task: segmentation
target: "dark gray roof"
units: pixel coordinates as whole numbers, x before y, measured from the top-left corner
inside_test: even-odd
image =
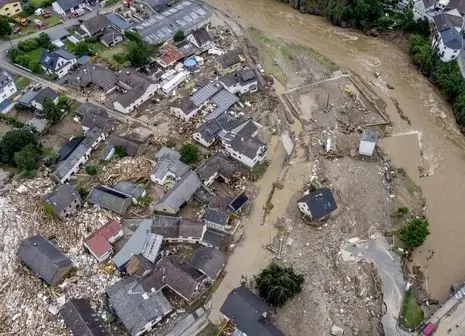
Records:
[[[181,155],[179,152],[174,149],[163,146],[157,153],[155,156],[155,157],[157,160],[165,156],[171,156],[177,159],[180,159]]]
[[[56,1],[62,9],[66,12],[67,12],[71,9],[79,6],[82,2],[78,0],[56,0]]]
[[[137,283],[136,279],[132,277],[126,277],[106,289],[109,298],[109,302],[124,325],[131,335],[135,335],[143,329],[147,323],[158,320],[171,312],[173,308],[167,299],[159,292],[155,293],[144,290],[141,285]]]
[[[197,108],[197,107],[192,100],[188,97],[182,97],[184,98],[179,98],[174,101],[170,106],[171,107],[180,109],[185,115],[189,114]]]
[[[436,0],[422,0],[422,1],[424,5],[425,9],[428,9],[434,5],[438,3],[438,1]]]
[[[248,197],[244,194],[246,193],[242,193],[235,198],[233,200],[229,205],[229,206],[233,211],[237,211],[248,201]]]
[[[58,186],[54,191],[46,196],[45,202],[49,204],[53,207],[54,212],[57,214],[61,213],[66,207],[76,200],[80,200],[80,196],[78,192],[74,188],[67,184],[63,184]]]
[[[465,13],[465,2],[462,0],[450,0],[446,7],[448,9],[457,9],[460,14],[464,15]],[[434,0],[429,0],[432,1]]]
[[[211,279],[215,280],[226,263],[226,256],[221,252],[217,249],[212,247],[201,247],[196,250],[192,256],[190,263],[192,266],[208,276]]]
[[[53,100],[55,100],[58,96],[59,98],[59,93],[55,91],[48,87],[47,87],[39,91],[39,92],[32,100],[42,105],[44,102],[45,98],[49,98]]]
[[[114,28],[110,27],[106,28],[105,28],[104,32],[101,38],[105,43],[109,45],[115,41],[117,37],[121,37],[123,36],[121,32],[120,32]]]
[[[446,29],[451,28],[457,27],[461,29],[463,24],[463,18],[460,16],[454,15],[447,13],[442,13],[433,17],[434,22],[438,31],[441,31]]]
[[[225,89],[220,90],[215,96],[212,97],[212,101],[216,106],[215,110],[208,115],[207,115],[205,119],[208,120],[216,119],[234,105],[238,100],[237,96],[233,94]]]
[[[142,144],[141,142],[133,138],[125,136],[111,135],[108,140],[108,143],[116,147],[119,146],[124,148],[128,156],[137,156],[137,155]]]
[[[258,152],[265,144],[262,142],[254,138],[245,138],[238,135],[238,136],[233,137],[235,138],[230,142],[231,148],[243,155],[247,157],[252,159],[255,158]]]
[[[268,313],[269,309],[263,299],[252,293],[249,289],[244,286],[241,286],[231,291],[220,309],[221,312],[228,318],[233,321],[237,328],[244,333],[248,335],[261,336],[284,336],[284,333],[280,330],[268,319],[263,316]]]
[[[129,69],[123,69],[118,75],[118,85],[124,88],[127,92],[119,95],[117,102],[124,107],[128,107],[143,95],[146,91],[150,85],[155,84],[150,78],[139,72]]]
[[[145,189],[144,186],[139,185],[128,181],[121,181],[119,182],[118,182],[114,188],[114,189],[126,194],[134,198],[136,198],[140,196],[144,193]]]
[[[255,72],[253,70],[247,69],[249,70],[244,70],[238,71],[234,73],[229,73],[219,78],[218,80],[224,84],[225,86],[230,87],[236,84],[237,83],[241,83],[241,85],[245,85],[255,81],[257,81]]]
[[[211,222],[224,226],[228,224],[230,213],[227,211],[219,209],[213,209],[207,208],[203,216],[204,220],[207,221]]]
[[[125,19],[118,14],[113,12],[112,12],[105,15],[109,21],[111,25],[123,31],[130,29],[133,25],[125,20]]]
[[[225,68],[229,67],[237,63],[241,62],[240,55],[240,51],[238,50],[231,50],[233,51],[229,51],[224,54],[219,56],[218,61],[224,69]]]
[[[28,91],[17,100],[17,103],[24,105],[24,106],[31,107],[31,103],[37,95],[39,93],[35,91]]]
[[[165,238],[179,238],[179,227],[180,217],[165,216],[159,215],[154,215],[152,218],[152,227],[151,232],[157,234],[161,235]]]
[[[186,173],[190,171],[190,167],[188,166],[173,155],[167,154],[159,158],[151,172],[151,175],[158,179],[162,179],[169,173],[174,174],[178,178],[183,177]]]
[[[63,307],[60,311],[60,314],[63,319],[66,326],[71,331],[73,335],[86,336],[105,336],[109,335],[107,331],[104,323],[100,315],[96,313],[85,299],[70,299]]]
[[[69,74],[63,78],[63,82],[66,83],[83,88],[92,85],[94,85],[105,91],[106,91],[114,87],[117,81],[117,77],[115,73],[101,66],[92,64],[87,64],[82,66],[76,71],[71,74]]]
[[[199,221],[189,219],[185,218],[181,218],[179,224],[179,237],[191,237],[197,239],[198,239],[202,238],[203,232],[205,225],[205,224]]]
[[[183,55],[185,59],[192,56],[196,54],[199,50],[196,46],[187,40],[185,40],[180,42],[175,45]]]
[[[219,232],[208,228],[207,229],[202,239],[202,241],[206,243],[207,244],[214,246],[216,248],[220,248],[222,244],[225,237],[225,234]]]
[[[168,205],[172,209],[178,211],[182,205],[190,200],[195,192],[201,187],[202,183],[199,178],[197,174],[193,171],[187,173],[173,186],[169,192],[165,194],[158,204],[164,204]]]
[[[47,34],[52,42],[63,38],[69,36],[69,32],[66,29],[62,28],[55,28],[55,29],[49,32],[47,32]]]
[[[112,130],[115,124],[115,120],[107,115],[106,112],[90,112],[85,114],[81,122],[84,127],[90,128],[97,127],[103,130],[103,131],[106,135],[110,130]]]
[[[149,260],[142,255],[138,254],[140,255],[136,255],[132,256],[130,260],[126,266],[126,271],[129,275],[133,275],[139,277],[144,275],[147,271],[151,271],[154,269],[155,265]]]
[[[197,30],[192,32],[192,35],[195,40],[200,47],[202,47],[212,40],[208,32],[205,28],[201,28]]]
[[[110,22],[105,15],[97,15],[92,18],[82,23],[81,25],[86,28],[88,32],[92,35],[94,35],[107,27],[109,27],[110,23]]]
[[[75,110],[76,115],[83,117],[87,114],[89,113],[93,113],[101,115],[106,115],[106,109],[97,105],[91,103],[85,102],[86,103],[81,103],[79,107]]]
[[[302,202],[306,203],[312,215],[312,218],[317,220],[324,217],[328,215],[332,212],[337,209],[337,206],[335,200],[331,191],[329,188],[321,188],[312,192],[298,200],[299,203]]]
[[[66,159],[75,149],[84,139],[86,137],[75,137],[62,146],[58,152],[58,161],[60,162]]]
[[[67,257],[50,242],[42,236],[36,235],[23,240],[20,244],[17,254],[21,261],[29,267],[32,271],[49,284],[51,285],[57,272],[62,268],[72,265],[71,260]]]
[[[442,41],[447,47],[452,49],[455,50],[459,50],[462,48],[463,44],[463,36],[454,28],[451,28],[443,30],[440,33]]]
[[[90,203],[115,212],[119,214],[124,214],[129,206],[132,202],[131,198],[127,194],[123,193],[111,188],[103,186],[98,186],[93,188],[89,194],[87,199]]]
[[[208,142],[209,142],[217,137],[216,136],[221,130],[222,129],[220,124],[219,124],[217,120],[209,120],[200,125],[197,129],[196,132],[200,133],[203,139]]]
[[[233,163],[228,159],[225,156],[222,152],[217,152],[219,153],[215,153],[201,163],[201,164],[196,170],[197,173],[202,181],[208,180],[212,176],[216,173],[218,173],[226,179],[230,179],[233,175],[236,169]]]

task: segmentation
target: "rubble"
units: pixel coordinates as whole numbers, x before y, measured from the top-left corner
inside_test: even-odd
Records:
[[[111,164],[105,165],[102,170],[98,177],[99,181],[103,184],[108,185],[113,185],[121,181],[135,181],[139,179],[146,179],[150,175],[150,171],[155,162],[143,156],[139,156],[137,157],[125,157],[122,159],[116,161],[112,161]]]

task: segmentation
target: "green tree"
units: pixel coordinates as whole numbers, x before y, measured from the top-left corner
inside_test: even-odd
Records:
[[[96,175],[97,173],[97,167],[93,165],[89,165],[85,167],[85,170],[88,175]]]
[[[431,74],[431,78],[438,87],[447,95],[450,100],[455,100],[461,92],[465,92],[465,83],[456,60],[448,62],[442,62],[438,61]]]
[[[433,69],[434,65],[434,52],[430,44],[425,38],[420,35],[416,34],[411,37],[409,41],[409,52],[411,57],[414,63],[419,67],[423,74],[429,75]]]
[[[0,147],[1,161],[5,163],[11,163],[13,159],[14,154],[19,151],[24,147],[30,144],[32,144],[37,152],[39,147],[36,136],[32,133],[28,131],[20,130],[11,130],[6,133],[0,140]]]
[[[74,47],[74,53],[79,57],[90,54],[89,53],[89,48],[88,44],[84,41],[80,41],[82,42],[78,42]]]
[[[22,147],[20,151],[14,153],[14,162],[17,167],[22,171],[32,171],[36,169],[39,158],[36,147],[32,144],[29,144],[23,147]]]
[[[408,249],[412,249],[420,246],[423,244],[430,232],[428,227],[429,225],[428,221],[422,218],[414,218],[409,220],[405,226],[400,230],[400,237],[403,241]]]
[[[198,159],[198,148],[195,144],[187,143],[182,146],[179,152],[180,152],[181,156],[181,161],[188,164],[196,162]]]
[[[148,63],[150,59],[151,50],[147,43],[143,42],[139,43],[132,41],[131,40],[128,44],[128,53],[127,58],[133,67],[139,67],[144,65]]]
[[[37,40],[39,46],[44,48],[48,48],[51,43],[50,37],[49,37],[47,33],[42,32],[36,40]]]
[[[43,209],[46,214],[50,216],[54,216],[54,212],[53,207],[51,204],[47,203],[46,203],[43,205]]]
[[[21,51],[26,52],[28,52],[37,49],[39,46],[39,44],[36,39],[25,39],[27,40],[21,41],[18,43],[18,47]]]
[[[121,158],[125,157],[126,155],[127,157],[127,153],[125,148],[121,146],[116,146],[115,149],[115,155]]]
[[[44,100],[43,106],[44,116],[45,114],[45,119],[49,121],[53,124],[55,124],[61,119],[62,115],[62,114],[58,106],[54,103],[52,99],[48,97],[47,96]]]
[[[52,148],[45,148],[43,152],[43,162],[45,166],[50,167],[51,167],[56,164],[57,161],[59,156],[58,157],[58,153]]]
[[[136,32],[130,31],[126,31],[125,33],[125,37],[130,41],[135,42],[139,44],[143,43],[143,41],[140,35]]]
[[[8,55],[9,59],[13,62],[15,62],[16,58],[20,55],[24,55],[24,52],[23,52],[16,48],[12,48],[8,50]]]
[[[12,32],[12,28],[10,25],[10,20],[8,17],[1,15],[0,16],[0,38],[4,38],[9,36]]]
[[[120,64],[124,64],[127,60],[127,58],[126,54],[122,53],[117,53],[112,56],[114,60]]]
[[[184,31],[180,30],[179,30],[177,31],[176,31],[173,37],[173,41],[175,42],[179,42],[184,40],[185,39],[185,35]]]
[[[28,68],[34,73],[42,73],[43,71],[42,67],[41,67],[39,62],[37,61],[31,61],[29,64]]]
[[[29,67],[30,63],[31,63],[31,59],[28,55],[22,54],[16,57],[14,62],[24,67]]]
[[[281,307],[290,299],[301,292],[303,281],[304,283],[304,276],[296,273],[292,267],[284,267],[272,262],[267,268],[263,269],[259,275],[255,279],[256,287],[259,291],[261,297],[270,305],[274,307]]]
[[[77,190],[82,200],[86,199],[89,193],[89,189],[88,191],[87,189],[83,187],[79,187]]]
[[[34,14],[34,13],[37,8],[33,5],[29,3],[26,3],[23,7],[22,5],[23,12],[28,16]]]

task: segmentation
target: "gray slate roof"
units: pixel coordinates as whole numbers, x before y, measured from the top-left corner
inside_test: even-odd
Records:
[[[115,212],[119,214],[124,214],[129,206],[132,202],[131,197],[126,194],[112,188],[104,186],[97,186],[92,189],[88,196],[87,200],[91,203],[98,206]]]
[[[118,182],[114,188],[114,189],[126,194],[134,198],[136,198],[140,196],[144,193],[145,189],[143,186],[127,181],[122,181]]]
[[[33,99],[33,101],[34,101],[42,105],[43,105],[45,98],[50,98],[51,100],[55,100],[58,96],[59,98],[59,93],[48,87],[47,87],[38,92],[40,93],[38,93]]]
[[[213,209],[207,208],[203,216],[204,220],[207,221],[224,226],[228,224],[230,213],[227,211],[219,209]]]
[[[131,28],[133,25],[122,18],[119,14],[112,12],[105,15],[106,17],[109,21],[111,25],[117,28],[122,31],[125,31]]]
[[[207,115],[205,119],[208,120],[216,119],[217,118],[232,107],[234,104],[238,102],[238,97],[225,89],[223,89],[211,98],[216,107],[214,111]]]
[[[161,235],[165,238],[175,238],[179,237],[179,226],[180,218],[178,217],[156,215],[152,217],[152,223],[151,232],[157,234]]]
[[[110,22],[105,15],[98,15],[82,23],[82,26],[86,28],[92,36],[106,28],[110,26]]]
[[[458,16],[446,13],[442,13],[433,17],[433,20],[435,24],[438,31],[441,31],[445,29],[457,27],[462,29],[463,22],[463,18],[460,16]]]
[[[448,9],[457,9],[460,14],[464,15],[465,13],[465,2],[462,0],[450,0],[446,7]]]
[[[207,30],[203,27],[204,28],[201,28],[192,32],[192,35],[195,40],[200,47],[202,47],[212,40]]]
[[[111,135],[108,140],[108,143],[116,147],[119,146],[124,148],[128,156],[137,156],[139,152],[142,142],[128,136]]]
[[[221,246],[225,237],[225,234],[219,232],[209,228],[208,227],[203,237],[202,241],[219,249]]]
[[[128,107],[143,95],[146,91],[150,85],[155,84],[155,82],[148,77],[141,73],[130,69],[123,69],[118,75],[118,85],[124,88],[128,92],[120,94],[117,100],[123,107]]]
[[[66,326],[71,331],[73,335],[88,336],[108,336],[109,334],[106,329],[105,325],[100,315],[96,313],[85,299],[70,299],[63,307],[60,311],[60,314],[63,319]]]
[[[104,133],[106,134],[112,130],[115,124],[115,120],[107,115],[106,112],[89,112],[84,115],[84,116],[81,122],[82,126],[86,127],[90,129],[94,127],[97,127],[103,130]]]
[[[223,83],[226,87],[230,87],[238,83],[239,83],[244,86],[245,85],[249,84],[255,81],[257,81],[255,72],[253,70],[247,69],[249,70],[244,70],[238,71],[234,73],[229,73],[219,78],[218,80]]]
[[[42,279],[49,284],[53,282],[55,275],[61,268],[66,267],[72,264],[71,260],[67,257],[56,247],[49,241],[40,235],[36,235],[23,240],[18,248],[17,255],[21,260],[25,264],[36,274]]]
[[[179,152],[173,149],[163,146],[157,153],[155,156],[155,157],[157,160],[167,155],[171,156],[177,159],[180,159],[181,155]]]
[[[131,277],[126,277],[106,289],[109,298],[109,302],[124,325],[131,335],[136,335],[147,323],[158,320],[172,311],[173,308],[167,299],[160,292],[154,293],[149,291],[145,291],[135,278]]]
[[[194,103],[197,107],[201,105],[212,97],[219,92],[222,88],[222,87],[219,83],[215,83],[211,82],[205,85],[194,93],[190,98]]]
[[[190,200],[195,192],[201,187],[202,183],[199,178],[197,174],[193,171],[185,174],[172,188],[169,192],[165,194],[159,202],[159,204],[163,203],[169,206],[169,207],[178,211],[182,205]]]
[[[224,69],[225,68],[229,67],[241,61],[239,55],[240,57],[240,51],[238,50],[231,50],[233,51],[229,51],[224,54],[219,56],[218,61]]]
[[[105,91],[106,91],[114,87],[117,81],[117,77],[115,73],[101,66],[92,64],[87,64],[82,66],[76,71],[71,74],[69,74],[63,78],[63,82],[82,88],[94,85]]]
[[[82,2],[78,0],[56,0],[56,1],[62,9],[66,12],[67,12],[72,8],[78,7]]]
[[[268,313],[269,309],[263,299],[252,293],[248,288],[242,286],[232,290],[226,299],[220,310],[225,316],[232,320],[239,330],[248,335],[261,336],[284,336],[284,333],[280,330],[270,321],[262,318],[264,313]]]
[[[179,236],[182,237],[191,237],[195,239],[199,239],[202,238],[203,231],[205,226],[205,224],[199,221],[185,218],[181,218],[179,224]]]
[[[121,32],[112,27],[106,27],[101,38],[105,43],[109,45],[114,42],[118,37],[122,37],[123,36]]]
[[[194,104],[193,100],[188,97],[183,97],[175,100],[170,106],[171,107],[180,109],[185,115],[188,115],[198,107]]]
[[[459,50],[462,48],[463,44],[463,36],[454,28],[450,28],[441,31],[440,34],[444,44],[449,48],[453,49],[454,50]]]
[[[93,113],[101,115],[106,115],[106,109],[92,103],[84,102],[86,103],[81,103],[79,107],[77,108],[75,112],[77,116],[83,117],[87,114],[89,113]]]
[[[80,200],[80,196],[78,192],[74,188],[68,184],[64,184],[58,186],[55,190],[46,196],[45,202],[53,207],[54,212],[57,214],[61,213],[62,211],[76,200]]]
[[[202,181],[208,180],[212,176],[216,173],[218,173],[226,179],[231,179],[236,169],[233,163],[225,157],[225,155],[221,152],[217,152],[219,153],[215,153],[201,163],[201,164],[196,170],[197,173]]]
[[[297,201],[298,203],[302,202],[306,203],[311,213],[313,219],[317,220],[324,217],[328,215],[332,212],[337,209],[337,206],[335,200],[331,191],[329,188],[320,188],[306,195]]]
[[[51,51],[43,49],[39,63],[44,67],[49,70],[54,71],[56,71],[62,68],[68,64],[70,60],[71,60],[77,57],[75,55],[70,53],[65,50],[61,49],[55,51]],[[66,62],[60,66],[58,66],[58,61],[62,58],[63,58],[68,61]]]
[[[190,263],[193,267],[205,274],[211,279],[215,280],[226,263],[226,256],[221,252],[217,249],[212,247],[201,247],[196,250],[192,256]]]
[[[171,155],[165,155],[158,160],[152,170],[151,175],[158,179],[163,179],[166,175],[168,173],[174,174],[177,178],[180,178],[186,174],[190,169],[187,165],[178,159]]]

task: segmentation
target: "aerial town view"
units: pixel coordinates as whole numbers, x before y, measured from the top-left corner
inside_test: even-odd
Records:
[[[465,189],[465,0],[0,0],[0,269],[0,336],[140,336],[288,336],[465,335],[465,211],[460,190]]]

